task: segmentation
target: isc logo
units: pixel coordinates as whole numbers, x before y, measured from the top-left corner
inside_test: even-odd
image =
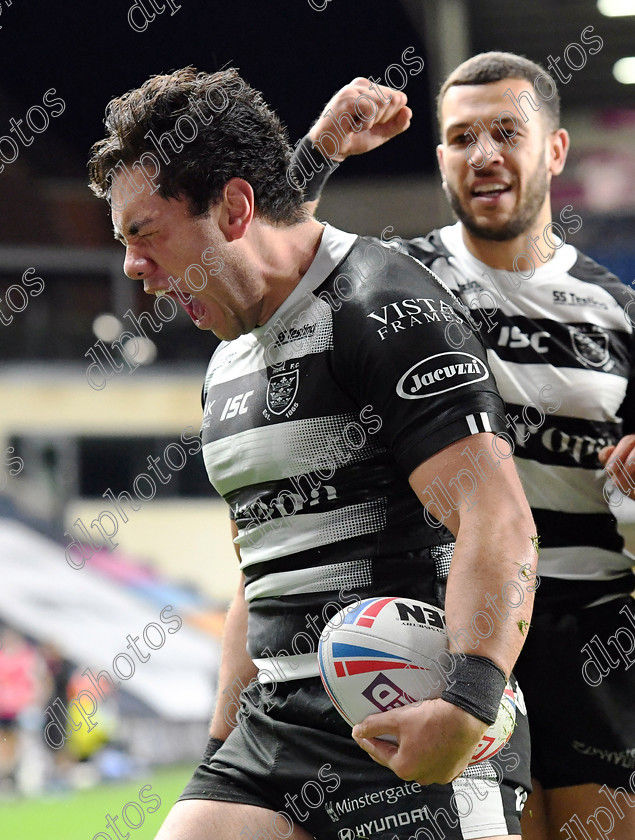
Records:
[[[498,342],[498,346],[508,346],[513,349],[522,349],[530,346],[538,353],[548,353],[548,347],[541,345],[541,340],[551,338],[550,334],[545,331],[538,331],[530,334],[522,332],[518,326],[515,325],[511,327],[511,332],[509,326],[502,326]]]
[[[239,414],[244,414],[247,412],[247,408],[246,404],[248,399],[255,391],[251,390],[250,391],[228,398],[226,402],[220,417],[220,421],[227,419],[231,419]]]

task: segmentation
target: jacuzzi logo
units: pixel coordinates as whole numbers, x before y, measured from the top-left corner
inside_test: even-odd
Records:
[[[419,362],[413,366],[402,376],[397,385],[396,391],[399,396],[405,399],[423,399],[439,395],[489,378],[489,372],[484,363],[473,355],[461,352],[446,352],[431,356]]]

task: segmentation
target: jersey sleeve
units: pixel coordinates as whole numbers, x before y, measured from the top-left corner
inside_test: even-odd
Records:
[[[575,276],[582,276],[584,280],[591,282],[599,286],[611,295],[623,310],[625,334],[621,336],[619,341],[627,371],[628,381],[625,395],[621,405],[617,412],[623,423],[623,434],[635,434],[635,294],[630,286],[621,282],[619,278],[605,267],[600,265],[586,255],[579,252],[575,267]]]
[[[371,405],[382,420],[382,433],[398,464],[409,474],[421,463],[448,445],[477,432],[506,432],[504,406],[488,364],[484,346],[457,299],[431,272],[410,256],[388,254],[381,270],[365,278],[360,273],[355,283],[356,261],[354,251],[339,272],[346,274],[355,293],[333,315],[333,358],[334,374],[343,389],[348,390],[361,405]]]

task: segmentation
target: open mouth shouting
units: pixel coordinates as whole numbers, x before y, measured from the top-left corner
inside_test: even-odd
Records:
[[[172,283],[170,289],[164,289],[153,291],[156,297],[168,296],[179,304],[185,310],[197,327],[201,327],[206,311],[204,304],[188,293],[184,293]]]

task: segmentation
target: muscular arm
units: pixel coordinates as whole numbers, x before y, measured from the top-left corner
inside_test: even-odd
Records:
[[[223,740],[227,738],[234,726],[237,707],[236,699],[242,687],[246,687],[257,674],[257,669],[248,655],[246,648],[247,628],[247,604],[244,597],[244,578],[241,573],[239,588],[227,614],[224,630],[217,701],[215,710],[210,726],[210,736]],[[231,520],[232,537],[237,536],[237,528],[235,522]],[[237,547],[235,552],[239,555]]]
[[[496,469],[490,468],[482,457],[483,475],[477,475],[477,488],[470,503],[465,499],[444,521],[457,538],[446,594],[446,616],[451,651],[486,656],[508,676],[524,642],[533,603],[533,584],[524,582],[534,573],[537,556],[532,538],[536,532],[533,519],[511,459],[499,459],[491,447],[493,434],[483,433],[458,441],[427,460],[413,471],[410,478],[412,488],[423,502],[430,486],[437,480],[447,488],[465,466],[464,447],[469,446],[474,458],[482,451],[491,456]],[[415,779],[423,784],[446,783],[457,777],[465,768],[487,725],[461,708],[438,698],[369,717],[354,730],[356,740],[373,758],[405,779]],[[508,581],[522,587],[524,597],[519,606],[509,609],[501,602],[501,592]],[[375,738],[385,733],[397,738],[398,747]],[[488,625],[476,613],[484,613],[491,619]],[[430,513],[438,516],[439,511],[430,505]],[[474,620],[482,632],[474,633]],[[505,444],[498,442],[500,452]]]
[[[475,460],[481,452],[478,462],[483,472],[482,477],[473,466],[470,470],[477,480],[476,489],[471,497],[472,507],[464,499],[456,511],[452,510],[444,523],[457,537],[447,587],[445,610],[451,650],[484,656],[492,660],[508,677],[525,642],[525,628],[529,625],[533,604],[535,584],[531,582],[538,557],[531,538],[536,532],[531,513],[511,458],[500,458],[492,446],[493,434],[482,433],[458,441],[420,465],[410,476],[410,485],[424,504],[430,496],[425,490],[438,478],[445,488],[454,488],[450,483],[466,465],[465,450],[468,446]],[[504,455],[509,451],[502,438],[497,438],[495,447]],[[517,607],[508,608],[500,595],[503,591],[511,603],[520,602]],[[482,617],[475,617],[477,613],[486,613],[489,623]],[[431,505],[430,513],[439,515]],[[510,582],[509,595],[504,588]]]

